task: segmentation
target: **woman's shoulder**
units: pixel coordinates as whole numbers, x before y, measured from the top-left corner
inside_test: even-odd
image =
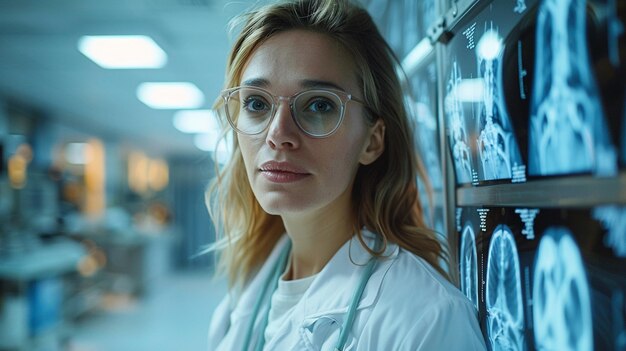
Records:
[[[443,276],[424,259],[405,249],[398,247],[398,252],[392,260],[383,280],[381,291],[381,299],[397,299],[411,301],[411,304],[403,305],[393,304],[399,308],[407,308],[407,305],[413,306],[416,310],[423,311],[437,305],[442,306],[452,304],[458,304],[470,306],[471,304],[461,291]]]
[[[381,264],[380,268],[386,270],[375,305],[361,334],[372,345],[385,345],[386,349],[412,350],[485,350],[484,341],[479,327],[475,308],[462,292],[434,269],[427,261],[406,250],[398,248],[397,254],[390,258],[386,266]],[[385,335],[390,333],[387,316],[392,316],[399,323],[394,323],[393,338],[387,338],[376,333],[385,329]],[[453,332],[455,337],[451,338],[449,332]]]

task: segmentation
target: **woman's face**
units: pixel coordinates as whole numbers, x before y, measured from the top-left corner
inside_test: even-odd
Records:
[[[269,127],[259,135],[237,135],[250,184],[257,200],[266,212],[277,215],[303,215],[319,213],[333,213],[340,206],[349,206],[353,181],[359,164],[367,164],[373,162],[383,150],[377,145],[382,143],[384,128],[379,120],[373,127],[366,122],[364,105],[354,102],[347,103],[343,122],[335,133],[325,138],[313,138],[303,133],[292,118],[288,103],[281,100]],[[359,100],[363,98],[356,80],[355,68],[350,55],[337,41],[323,34],[302,30],[289,30],[275,35],[256,48],[246,65],[242,74],[241,85],[252,85],[259,86],[278,96],[291,96],[301,91],[313,88],[325,88],[342,90]]]

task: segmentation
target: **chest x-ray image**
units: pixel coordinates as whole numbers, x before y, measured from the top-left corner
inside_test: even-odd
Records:
[[[473,226],[470,221],[463,226],[461,237],[461,243],[459,255],[460,267],[460,283],[462,291],[474,305],[478,311],[479,294],[478,287],[478,257],[476,245],[476,237]]]
[[[585,0],[544,0],[538,9],[535,69],[535,73],[532,97],[529,137],[529,175],[551,175],[592,172],[599,174],[613,174],[616,170],[616,152],[611,144],[597,88],[590,65],[586,42]]]
[[[486,277],[486,287],[487,333],[492,350],[527,350],[524,335],[524,313],[519,258],[513,233],[507,226],[502,224],[497,226],[492,235],[488,253]]]
[[[462,104],[462,83],[461,72],[457,61],[454,59],[446,87],[446,94],[444,102],[445,106],[445,111],[448,127],[448,135],[452,156],[452,160],[454,164],[457,184],[464,184],[471,183],[473,178],[473,169],[472,152],[469,145],[468,124],[465,113]]]
[[[476,53],[478,72],[482,85],[482,98],[479,104],[479,131],[477,146],[481,172],[479,176],[479,180],[509,179],[513,177],[513,170],[523,163],[504,102],[502,84],[502,54],[504,50],[503,40],[491,21],[489,24],[485,24],[485,29],[477,44]]]
[[[540,241],[536,254],[533,284],[533,312],[535,345],[537,350],[560,350],[585,351],[593,349],[593,338],[592,317],[589,288],[581,254],[571,233],[568,228],[556,226],[547,228]]]

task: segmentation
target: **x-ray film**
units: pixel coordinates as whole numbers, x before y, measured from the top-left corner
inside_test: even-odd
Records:
[[[543,234],[538,248],[534,274],[533,289],[533,302],[534,332],[536,347],[541,350],[570,350],[575,351],[592,350],[593,345],[592,320],[589,286],[580,252],[576,243],[571,233],[567,228],[555,226],[547,229]]]
[[[531,228],[540,210],[530,208],[483,208],[479,214],[488,245],[483,246],[483,252],[479,254],[484,260],[481,285],[485,288],[480,300],[484,300],[484,314],[480,320],[488,347],[492,350],[533,350],[532,343],[532,332],[529,328],[530,323],[528,319],[531,295],[529,290],[535,243],[535,238]]]
[[[454,59],[447,79],[444,103],[444,107],[447,123],[447,131],[452,159],[454,166],[457,184],[465,184],[478,182],[478,178],[474,160],[474,152],[472,151],[470,142],[474,139],[475,135],[473,128],[475,119],[474,110],[463,105],[467,103],[461,93],[463,81],[462,74],[458,60]]]
[[[519,30],[514,26],[527,18],[528,9],[535,1],[520,2],[494,1],[471,19],[464,19],[462,24],[455,29],[456,34],[448,45],[448,57],[445,86],[444,111],[447,125],[446,132],[455,169],[457,184],[480,184],[485,182],[502,181],[522,182],[526,180],[526,168],[516,136],[514,121],[527,118],[515,104],[512,109],[507,106],[510,101],[526,100],[527,89],[525,76],[528,72],[527,62],[523,62],[521,55],[510,54],[533,49],[520,47]]]
[[[480,264],[482,256],[482,231],[480,227],[480,218],[476,208],[466,207],[456,209],[456,227],[459,239],[459,271],[460,287],[462,291],[473,304],[477,311],[479,311],[482,291],[481,286],[482,273]]]
[[[529,135],[529,174],[538,176],[583,173],[611,175],[617,171],[617,153],[609,132],[605,113],[589,53],[587,38],[588,21],[592,20],[594,16],[585,0],[543,0],[539,7],[537,17],[535,57],[535,73],[532,96]]]
[[[594,209],[592,213],[594,218],[600,223],[604,233],[601,242],[606,251],[601,254],[605,258],[603,274],[597,274],[591,275],[593,289],[594,333],[600,336],[596,338],[596,349],[619,350],[626,350],[626,274],[623,269],[626,265],[626,206],[606,205]],[[599,310],[603,313],[595,313]]]
[[[626,292],[626,255],[622,252],[624,236],[626,229],[626,207],[609,205],[591,209],[567,210],[543,210],[536,220],[535,229],[538,239],[532,277],[532,312],[534,344],[537,350],[624,350],[626,346],[626,332],[625,325],[626,311],[623,298]]]
[[[460,261],[461,287],[464,294],[473,302],[476,309],[478,310],[478,303],[479,299],[478,290],[478,256],[476,244],[476,233],[475,229],[470,223],[466,223],[462,228],[461,232]]]
[[[626,127],[626,7],[621,0],[588,0],[587,5],[587,41],[591,67],[599,89],[600,99],[614,145],[619,149],[621,167],[626,166],[626,135],[623,131]]]
[[[626,206],[609,205],[591,209],[566,210],[527,208],[456,208],[456,222],[459,239],[459,258],[460,288],[478,310],[480,324],[489,350],[623,350],[626,345],[626,224]]]
[[[524,336],[524,309],[522,295],[522,282],[520,276],[520,266],[514,234],[508,226],[500,223],[492,233],[487,257],[487,263],[485,296],[487,316],[487,332],[490,344],[493,350],[526,350],[526,344]]]

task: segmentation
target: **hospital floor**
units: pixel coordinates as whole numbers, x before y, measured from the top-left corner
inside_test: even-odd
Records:
[[[138,299],[121,296],[107,296],[103,308],[84,319],[74,327],[67,351],[205,351],[207,347],[207,331],[212,313],[227,290],[225,282],[212,279],[211,273],[203,271],[171,274],[161,280],[147,296]]]

